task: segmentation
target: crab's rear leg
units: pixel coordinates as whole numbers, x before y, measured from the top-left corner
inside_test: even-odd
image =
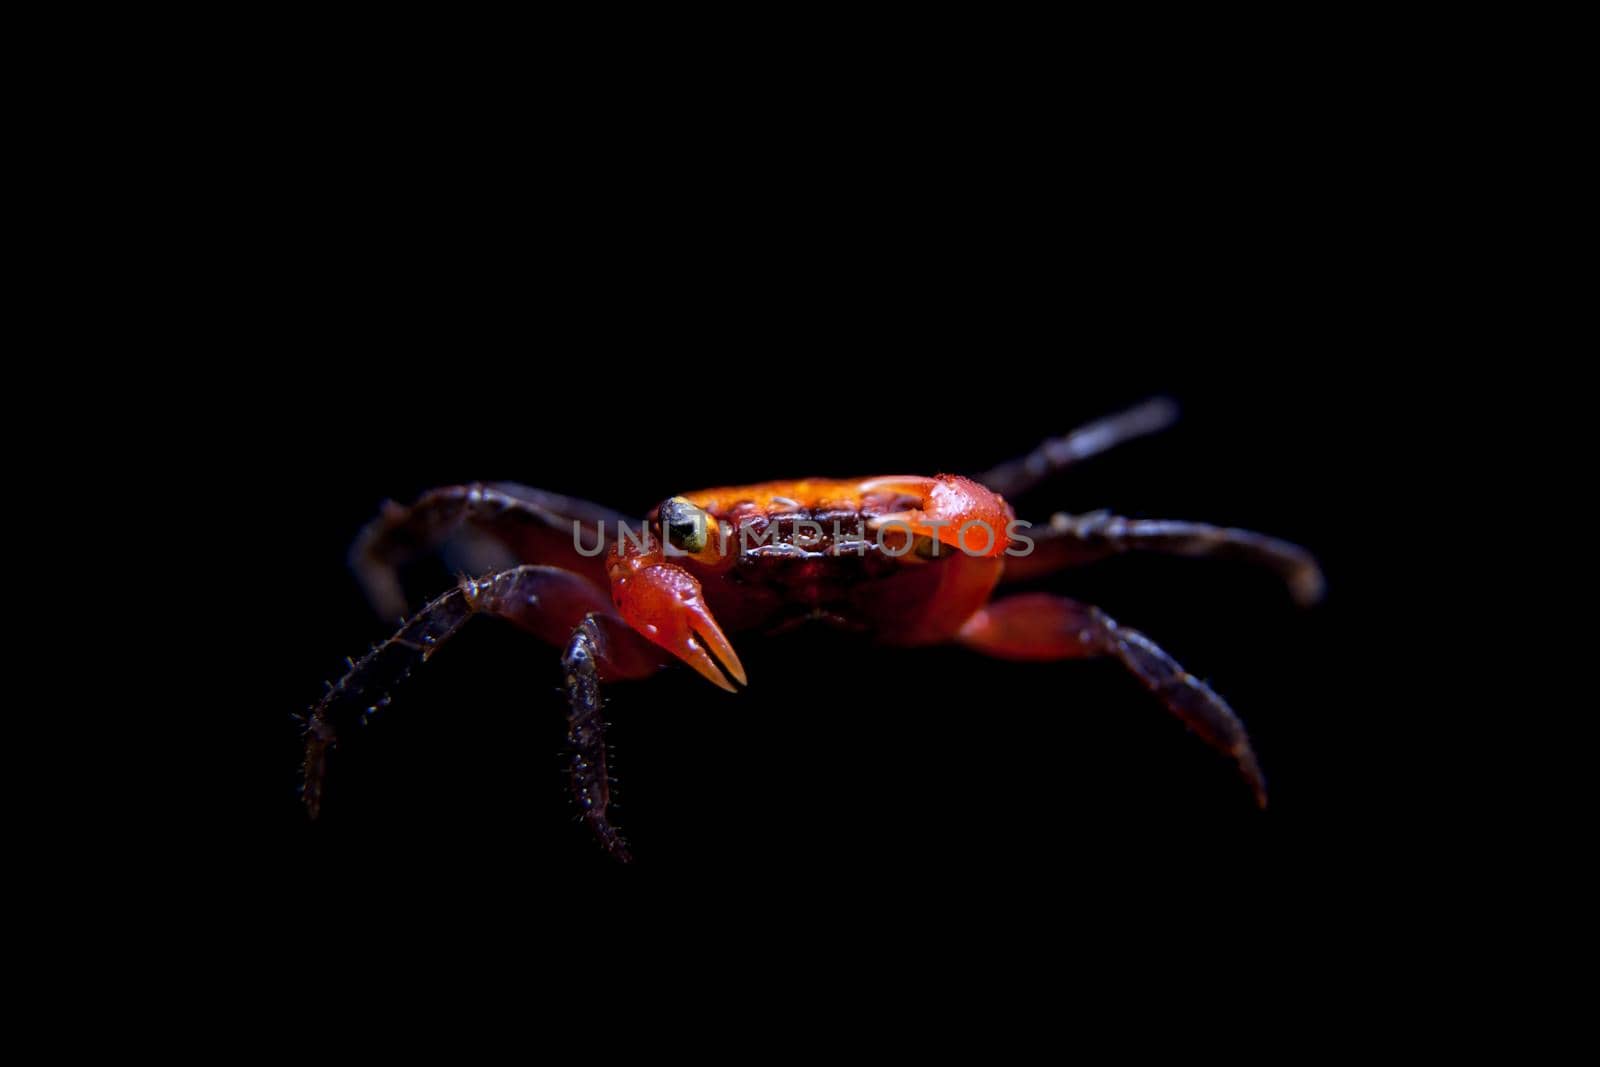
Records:
[[[1267,797],[1264,779],[1243,724],[1223,699],[1176,663],[1167,653],[1138,631],[1123,628],[1097,608],[1050,594],[1024,594],[996,601],[975,613],[963,626],[957,639],[967,646],[1002,659],[1037,662],[1108,656],[1116,659],[1207,743],[1233,760],[1262,808],[1266,806]]]
[[[313,819],[320,813],[329,755],[336,746],[338,731],[388,701],[390,692],[476,614],[501,617],[559,647],[565,644],[572,785],[583,816],[611,854],[627,860],[626,848],[605,817],[609,793],[598,690],[599,681],[647,677],[665,662],[664,656],[616,619],[607,594],[581,576],[555,567],[527,565],[478,580],[468,580],[429,603],[392,636],[354,664],[313,709],[307,723],[303,799]]]
[[[1061,437],[1048,439],[1027,455],[999,465],[976,477],[982,484],[1005,497],[1016,497],[1071,466],[1130,440],[1162,431],[1173,424],[1177,417],[1177,405],[1170,399],[1157,397],[1122,412],[1093,421]]]
[[[1296,602],[1304,607],[1319,601],[1325,588],[1324,576],[1312,554],[1296,544],[1251,531],[1186,521],[1129,519],[1102,511],[1078,516],[1056,513],[1047,526],[1033,527],[1023,531],[1033,544],[1027,554],[1008,557],[1004,581],[1024,581],[1126,552],[1139,551],[1188,557],[1204,557],[1239,560],[1269,569],[1282,578]]]
[[[430,489],[409,506],[387,501],[376,518],[364,528],[350,550],[350,563],[369,600],[380,616],[394,620],[407,612],[399,571],[409,563],[455,542],[470,550],[499,546],[490,568],[469,562],[465,569],[478,573],[495,566],[527,561],[557,565],[604,583],[604,548],[611,542],[619,520],[640,524],[600,505],[512,483],[474,483]]]

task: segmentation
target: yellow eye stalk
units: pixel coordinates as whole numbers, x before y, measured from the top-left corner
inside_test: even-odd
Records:
[[[684,498],[680,496],[672,498],[663,504],[660,510],[660,519],[663,535],[670,544],[681,551],[694,555],[703,552],[711,540],[711,516]]]

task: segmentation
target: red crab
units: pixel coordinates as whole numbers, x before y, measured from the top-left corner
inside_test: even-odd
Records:
[[[1101,512],[1077,516],[1057,514],[1040,527],[1018,521],[1006,500],[1065,467],[1172,422],[1171,402],[1154,400],[1045,443],[1027,456],[972,479],[954,475],[795,480],[699,491],[669,498],[638,522],[593,504],[513,484],[451,486],[427,492],[407,508],[390,502],[352,548],[352,564],[372,604],[391,618],[405,613],[398,568],[453,541],[492,541],[530,563],[468,580],[428,604],[333,684],[308,717],[303,798],[315,818],[338,723],[388,701],[387,690],[427,659],[474,614],[496,615],[564,650],[571,783],[583,817],[610,855],[627,862],[631,854],[608,817],[609,789],[601,713],[601,684],[647,677],[677,659],[729,692],[749,681],[727,634],[781,629],[816,620],[900,645],[955,643],[1001,659],[1043,661],[1109,656],[1122,664],[1204,740],[1231,758],[1263,807],[1265,783],[1243,725],[1224,701],[1141,633],[1120,626],[1097,608],[1055,595],[1028,592],[992,600],[996,587],[1130,550],[1244,558],[1277,570],[1301,604],[1320,598],[1323,578],[1311,555],[1294,545],[1256,533],[1189,522],[1126,519]]]

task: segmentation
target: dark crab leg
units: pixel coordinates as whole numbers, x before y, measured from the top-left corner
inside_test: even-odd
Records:
[[[1102,512],[1078,516],[1057,513],[1047,526],[1033,527],[1022,531],[1034,544],[1028,554],[1008,557],[1004,581],[1027,580],[1129,551],[1145,551],[1189,557],[1210,557],[1241,560],[1273,570],[1284,580],[1296,602],[1304,606],[1320,601],[1325,583],[1318,564],[1308,551],[1292,543],[1250,531],[1182,521],[1130,519]]]
[[[569,770],[573,792],[583,818],[610,855],[624,863],[632,859],[623,839],[609,821],[610,785],[604,736],[602,679],[621,675],[615,662],[619,648],[643,642],[637,634],[613,616],[590,613],[575,629],[563,655],[568,708]],[[648,653],[630,651],[629,655],[641,655],[656,663],[653,650]]]
[[[1208,744],[1231,758],[1254,793],[1258,806],[1266,807],[1266,785],[1243,724],[1222,698],[1176,663],[1169,655],[1138,631],[1122,628],[1097,608],[1050,594],[1024,594],[999,600],[976,612],[963,626],[957,639],[963,644],[997,658],[1022,661],[1052,661],[1090,657],[1114,657]]]
[[[661,655],[614,617],[606,594],[579,575],[553,567],[526,565],[479,580],[468,580],[428,604],[391,637],[354,664],[313,709],[307,724],[303,798],[312,819],[320,813],[329,752],[337,746],[337,729],[389,702],[389,693],[476,614],[502,617],[552,644],[566,644],[572,788],[586,820],[610,853],[626,860],[623,842],[605,818],[609,794],[598,688],[599,681],[646,677],[663,662]]]
[[[1028,455],[999,465],[977,477],[977,481],[1007,498],[1015,497],[1031,489],[1047,478],[1077,463],[1138,437],[1157,433],[1173,424],[1177,417],[1177,405],[1171,399],[1158,397],[1146,401],[1125,411],[1094,421],[1061,437],[1046,440]]]
[[[513,558],[503,562],[534,560],[557,564],[604,584],[604,555],[598,550],[616,537],[616,521],[626,521],[636,530],[640,524],[611,510],[589,502],[510,483],[475,483],[430,489],[408,507],[389,501],[358,537],[350,552],[350,563],[375,610],[384,618],[399,618],[407,612],[398,569],[452,541],[475,534],[505,547]],[[587,556],[576,551],[574,524],[582,528],[576,533]]]

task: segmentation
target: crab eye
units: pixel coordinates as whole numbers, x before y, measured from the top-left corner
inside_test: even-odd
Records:
[[[671,545],[690,554],[702,552],[707,544],[707,513],[679,496],[662,503],[659,513],[663,534]]]

